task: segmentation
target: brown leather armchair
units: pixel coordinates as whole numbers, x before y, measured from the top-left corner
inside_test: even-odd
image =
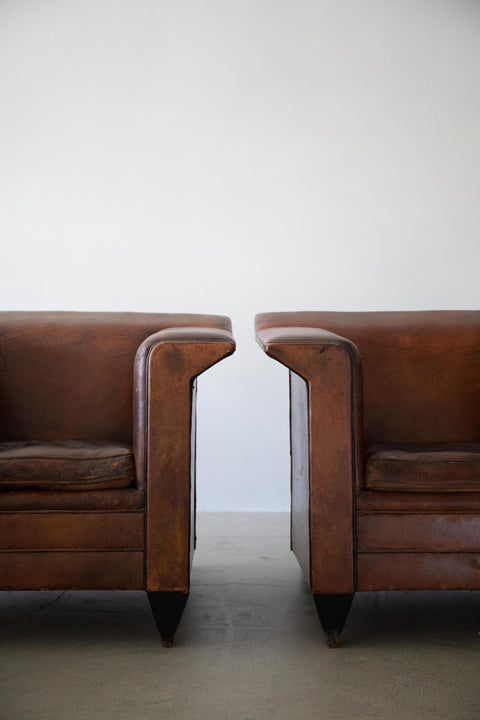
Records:
[[[329,646],[337,646],[355,591],[465,589],[480,589],[480,312],[433,311],[429,312],[290,312],[257,315],[255,322],[258,342],[265,352],[290,369],[292,520],[291,545],[307,578]]]
[[[190,569],[195,541],[195,416],[196,376],[235,350],[229,318],[218,316],[177,314],[41,312],[1,312],[0,317],[0,590],[145,589],[164,644],[170,647],[188,596]]]

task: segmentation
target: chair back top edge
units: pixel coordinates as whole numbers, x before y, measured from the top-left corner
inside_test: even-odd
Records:
[[[480,442],[480,311],[438,311],[373,312],[302,312],[264,313],[256,317],[256,331],[269,327],[315,327],[327,330],[350,340],[358,347],[361,359],[361,394],[364,444],[406,442],[413,443]]]
[[[123,312],[37,312],[9,311],[0,313],[0,441],[48,440],[99,440],[132,443],[133,423],[133,369],[136,350],[148,336],[169,327],[212,327],[231,331],[230,318],[215,315]]]

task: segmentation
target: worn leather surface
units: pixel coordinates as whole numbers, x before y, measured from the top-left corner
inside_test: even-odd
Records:
[[[130,446],[120,443],[69,441],[55,442],[26,441],[16,442],[0,443],[0,490],[34,488],[52,490],[103,490],[115,488],[126,488],[133,484],[135,476],[133,450]]]
[[[65,549],[39,552],[35,551],[7,552],[0,552],[0,589],[5,590],[137,590],[144,589],[144,552],[125,548],[120,550],[106,550],[96,549],[92,551],[74,550]]]
[[[480,513],[456,512],[432,512],[426,513],[405,510],[401,513],[368,513],[357,511],[356,520],[357,533],[356,534],[358,552],[414,552],[419,550],[434,552],[479,552]]]
[[[480,552],[418,552],[374,553],[359,553],[357,560],[358,583],[357,589],[361,591],[400,590],[470,590],[479,588]]]
[[[134,361],[137,350],[148,337],[162,330],[175,327],[205,327],[220,328],[231,333],[231,323],[228,317],[209,315],[155,313],[15,312],[0,312],[0,442],[33,440],[56,441],[68,440],[120,442],[136,446],[133,416],[141,417],[145,409],[134,406]],[[136,486],[143,488],[145,479],[141,470],[136,472]],[[136,458],[136,468],[141,468],[141,459]]]
[[[153,385],[162,387],[162,393],[172,401],[172,422],[177,408],[180,415],[182,410],[181,398],[176,395],[175,384],[170,384],[169,376],[177,377],[182,371],[185,376],[181,379],[186,385],[183,391],[191,395],[191,383],[195,377],[210,366],[197,363],[195,356],[198,352],[201,356],[202,348],[206,343],[212,355],[212,365],[233,352],[235,347],[229,320],[219,317],[218,327],[194,325],[182,327],[169,327],[148,336],[139,346],[135,354],[133,373],[134,400],[133,405],[133,436],[135,459],[138,484],[143,486],[145,481],[148,435],[148,420],[152,396],[150,390]],[[157,353],[161,350],[170,350],[163,353],[169,366],[158,365],[152,370],[151,357],[155,349]],[[185,352],[191,357],[191,367],[183,368],[176,360],[181,358]],[[191,400],[183,399],[189,409]],[[167,432],[173,432],[168,427]]]
[[[192,389],[197,375],[235,349],[229,318],[211,315],[142,313],[0,312],[0,443],[19,443],[17,450],[34,441],[48,447],[119,445],[127,447],[130,487],[89,488],[89,472],[79,474],[73,467],[66,467],[74,458],[47,457],[32,470],[32,476],[50,477],[49,486],[0,490],[0,588],[5,589],[109,589],[145,589],[153,584],[155,589],[176,590],[180,582],[188,586],[191,551],[194,467],[192,448]],[[53,463],[63,462],[62,482],[51,484]],[[97,471],[105,459],[93,458]],[[77,457],[76,462],[90,466],[90,462]],[[132,476],[132,448],[136,472]]]
[[[293,312],[260,314],[256,318],[256,331],[266,328],[287,328],[293,341],[300,328],[316,328],[335,333],[357,347],[361,358],[363,382],[363,439],[367,446],[377,443],[396,443],[478,442],[480,438],[480,311],[421,311],[416,312]]]
[[[119,510],[145,510],[145,490],[135,487],[120,489],[96,490],[68,490],[26,489],[4,490],[0,491],[0,511],[41,511],[104,510],[115,512]]]
[[[352,549],[354,539],[352,518],[354,511],[354,485],[360,459],[359,430],[361,418],[361,401],[358,351],[352,343],[330,332],[314,328],[281,328],[265,329],[257,331],[257,339],[266,353],[291,369],[290,388],[293,426],[291,431],[292,475],[292,546],[314,592],[331,593],[350,593],[354,590],[355,576],[354,560]],[[309,522],[310,543],[306,542],[301,525],[302,517]],[[303,458],[308,458],[308,468],[299,471]],[[305,496],[309,501],[308,518],[305,518]],[[302,377],[308,388],[306,396],[302,388]],[[316,546],[323,548],[321,553],[313,551]],[[299,376],[299,383],[294,376]]]
[[[143,552],[144,546],[144,515],[141,510],[135,511],[127,510],[114,512],[108,511],[66,511],[53,514],[41,511],[5,512],[1,514],[2,530],[0,537],[0,550],[27,550],[44,551],[61,550],[68,548],[85,551],[98,550],[98,538],[102,537],[102,546],[104,550],[122,550],[126,548]]]
[[[370,512],[381,512],[385,511],[400,512],[404,510],[417,510],[421,512],[441,511],[448,512],[457,510],[463,512],[480,512],[480,492],[473,491],[469,492],[404,492],[398,491],[394,492],[369,490],[358,494],[355,499],[356,510]]]
[[[256,337],[263,350],[306,380],[308,391],[306,402],[308,424],[298,422],[298,412],[291,412],[293,448],[308,448],[310,475],[308,518],[304,510],[304,493],[292,493],[292,516],[308,524],[307,557],[300,560],[313,593],[345,593],[345,574],[341,583],[327,565],[349,555],[354,567],[354,587],[364,590],[397,589],[480,588],[478,520],[480,513],[480,490],[477,471],[480,436],[480,311],[430,311],[426,312],[301,312],[265,313],[255,317]],[[331,353],[332,344],[347,351],[351,357],[350,373],[335,378],[325,360]],[[331,418],[344,416],[346,395],[351,393],[349,426],[337,427]],[[332,403],[312,403],[327,383],[338,400]],[[368,488],[365,483],[365,456],[374,445],[382,445],[385,453],[367,457]],[[335,551],[322,541],[326,527],[334,534],[338,546]],[[332,465],[329,447],[337,448],[337,462]],[[309,475],[307,470],[292,475],[292,481]],[[325,568],[313,581],[312,567]],[[341,515],[348,508],[350,529]],[[297,497],[303,501],[297,509]],[[321,435],[314,429],[323,427]]]
[[[138,350],[135,368],[135,387],[138,408],[145,407],[145,413],[138,418],[137,427],[144,427],[139,438],[145,438],[144,470],[146,477],[146,582],[148,591],[170,590],[188,592],[192,552],[194,541],[194,450],[192,429],[194,425],[194,378],[234,351],[235,345],[231,333],[223,328],[198,328],[170,328],[150,337]]]
[[[448,493],[480,491],[480,443],[446,443],[434,446],[424,445],[402,445],[390,446],[378,445],[368,449],[365,462],[365,490],[399,492],[419,492]]]

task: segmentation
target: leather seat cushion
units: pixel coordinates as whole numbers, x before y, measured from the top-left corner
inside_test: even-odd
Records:
[[[0,490],[33,488],[49,490],[94,490],[129,487],[134,484],[134,464],[133,451],[130,446],[121,443],[68,441],[57,442],[28,441],[0,443]]]
[[[429,446],[417,445],[397,445],[391,446],[379,445],[369,448],[366,456],[365,475],[365,486],[367,490],[410,492],[464,492],[480,490],[480,443],[445,444]]]

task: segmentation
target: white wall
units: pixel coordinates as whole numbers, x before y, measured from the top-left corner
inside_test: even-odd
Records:
[[[465,0],[79,0],[2,0],[0,6],[0,168],[1,306],[6,309],[67,309],[219,312],[233,317],[238,353],[202,377],[199,389],[199,509],[221,510],[287,510],[289,494],[287,373],[253,345],[252,318],[256,311],[298,309],[479,308],[480,212],[480,3]]]

